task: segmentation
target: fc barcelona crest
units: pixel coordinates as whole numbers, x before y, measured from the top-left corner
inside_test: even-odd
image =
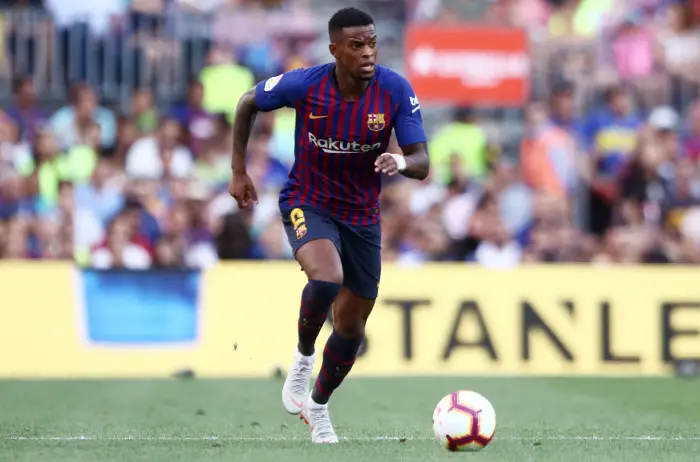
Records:
[[[368,128],[373,131],[380,131],[384,129],[385,125],[385,116],[383,112],[378,114],[368,114]]]

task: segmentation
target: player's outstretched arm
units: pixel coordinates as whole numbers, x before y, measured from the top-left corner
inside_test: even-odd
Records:
[[[239,208],[244,208],[253,203],[257,203],[257,194],[252,181],[247,173],[246,166],[246,160],[247,146],[258,110],[255,100],[255,87],[242,95],[237,106],[234,117],[233,126],[233,143],[232,164],[233,176],[229,192],[237,201]]]
[[[424,180],[429,175],[430,162],[426,143],[420,142],[402,147],[403,155],[391,153],[385,153],[379,156],[375,162],[375,171],[384,173],[390,176],[400,173],[404,176],[411,179]]]

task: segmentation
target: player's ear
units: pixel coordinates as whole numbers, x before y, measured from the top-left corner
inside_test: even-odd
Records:
[[[336,52],[337,48],[335,44],[336,43],[330,43],[329,46],[329,50],[331,55],[335,58],[336,56]]]

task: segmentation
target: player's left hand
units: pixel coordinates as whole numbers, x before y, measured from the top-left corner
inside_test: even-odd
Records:
[[[395,175],[405,168],[406,162],[403,156],[397,154],[387,153],[383,153],[376,159],[375,164],[375,172],[381,172],[390,176],[394,176]]]

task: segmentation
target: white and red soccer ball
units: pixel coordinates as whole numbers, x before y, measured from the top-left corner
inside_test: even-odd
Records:
[[[435,437],[445,448],[451,451],[479,451],[488,445],[494,436],[496,428],[496,421],[495,410],[489,401],[478,393],[471,391],[456,391],[446,396],[438,402],[433,415],[433,429]]]

